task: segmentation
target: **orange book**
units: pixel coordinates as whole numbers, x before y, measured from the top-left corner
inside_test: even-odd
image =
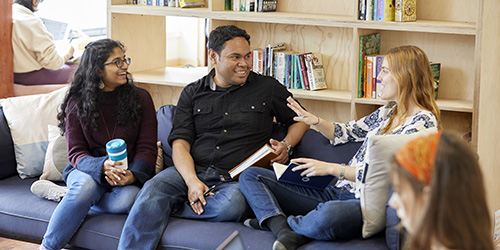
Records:
[[[236,180],[241,172],[242,172],[247,168],[253,166],[263,167],[266,168],[270,167],[270,160],[278,156],[272,147],[266,144],[242,162],[232,169],[228,171],[231,178]]]
[[[366,88],[365,97],[370,98],[372,98],[373,88],[373,60],[371,56],[366,56],[366,73],[365,77],[366,81]]]

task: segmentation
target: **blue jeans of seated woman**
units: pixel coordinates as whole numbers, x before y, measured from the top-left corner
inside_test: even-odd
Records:
[[[275,173],[270,170],[258,167],[251,167],[242,172],[239,178],[240,186],[241,190],[262,226],[263,221],[271,217],[279,215],[288,216],[287,222],[293,230],[298,233],[314,239],[322,240],[343,239],[349,239],[361,236],[362,222],[362,217],[360,203],[359,199],[354,199],[354,194],[336,187],[329,187],[322,191],[295,185],[279,182],[276,179]]]
[[[192,209],[188,202],[188,189],[182,177],[178,172],[175,167],[169,167],[159,173],[151,179],[147,181],[139,193],[124,225],[119,244],[118,249],[156,249],[167,225],[170,216],[208,221],[222,222],[223,221],[240,221],[246,218],[250,209],[240,191],[239,185],[237,181],[221,182],[218,174],[215,169],[210,168],[197,174],[197,177],[208,186],[216,185],[214,191],[215,195],[206,197],[207,205],[203,206],[204,212],[200,215],[196,214]]]
[[[112,187],[111,189],[98,183],[89,175],[78,170],[73,170],[67,177],[68,192],[55,209],[49,222],[42,244],[46,249],[54,250],[63,248],[71,239],[87,215],[90,209],[100,212],[109,213],[127,213],[132,206],[135,198],[140,189],[136,186],[132,185]]]

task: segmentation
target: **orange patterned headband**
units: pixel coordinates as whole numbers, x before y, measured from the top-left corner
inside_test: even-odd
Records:
[[[440,137],[442,132],[440,131],[430,135],[419,137],[411,141],[404,146],[395,154],[395,158],[399,165],[408,171],[416,178],[420,181],[429,184],[431,177],[431,173],[434,168]]]

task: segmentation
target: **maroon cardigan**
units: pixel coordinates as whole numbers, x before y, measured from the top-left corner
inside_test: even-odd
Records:
[[[82,123],[76,115],[78,105],[76,100],[70,100],[66,109],[66,137],[68,148],[68,156],[70,164],[66,168],[63,173],[63,177],[65,181],[69,173],[75,169],[77,169],[90,175],[99,183],[103,184],[107,184],[102,174],[102,169],[104,161],[108,158],[106,154],[105,145],[110,139],[120,138],[125,140],[127,144],[128,163],[129,169],[137,179],[140,187],[146,181],[154,175],[154,167],[156,162],[157,152],[157,120],[154,105],[151,97],[147,91],[141,88],[138,88],[142,110],[142,116],[139,124],[134,128],[131,123],[125,127],[117,125],[115,130],[116,118],[117,114],[116,109],[116,92],[104,92],[104,97],[100,107],[105,120],[97,119],[99,130],[95,131],[89,131],[84,128]]]

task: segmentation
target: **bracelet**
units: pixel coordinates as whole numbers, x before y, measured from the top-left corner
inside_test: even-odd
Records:
[[[320,117],[316,115],[316,116],[318,120],[315,124],[311,124],[314,125],[318,125],[320,122]]]
[[[286,140],[282,140],[281,143],[285,144],[286,148],[287,146],[287,151],[290,156],[293,152],[293,148]]]
[[[343,162],[341,165],[341,168],[339,176],[339,180],[343,180],[344,179],[344,175],[346,166]]]

